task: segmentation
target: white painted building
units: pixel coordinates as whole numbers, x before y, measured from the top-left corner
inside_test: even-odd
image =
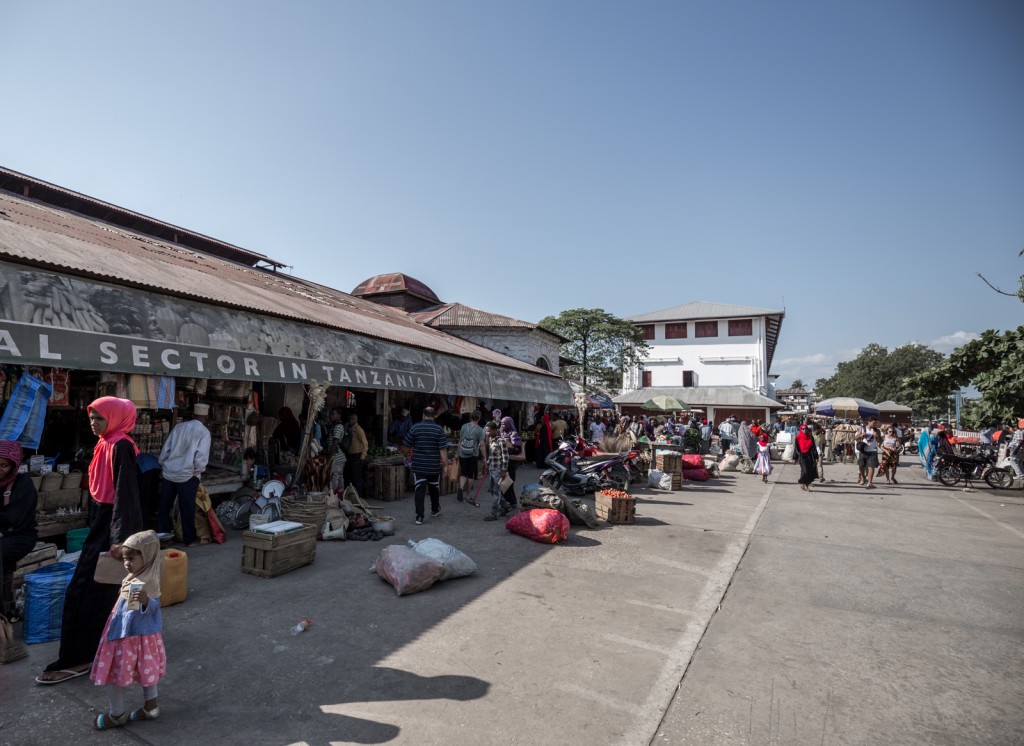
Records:
[[[657,311],[626,317],[643,329],[650,350],[641,364],[624,375],[623,392],[645,388],[676,387],[696,388],[734,386],[743,386],[760,395],[774,399],[774,378],[770,376],[770,368],[785,311],[697,301]]]

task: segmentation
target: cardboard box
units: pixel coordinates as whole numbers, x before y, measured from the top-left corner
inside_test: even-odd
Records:
[[[246,573],[268,578],[277,576],[313,562],[316,554],[316,543],[319,527],[302,523],[302,528],[289,532],[277,534],[267,534],[254,531],[245,531],[243,535],[242,559],[241,570]]]

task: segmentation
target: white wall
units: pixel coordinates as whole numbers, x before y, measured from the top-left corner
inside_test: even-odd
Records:
[[[651,372],[651,386],[683,386],[683,370],[695,372],[695,385],[699,387],[744,385],[760,393],[768,393],[766,362],[765,318],[752,319],[752,335],[728,337],[728,320],[719,320],[719,337],[695,338],[694,322],[688,322],[687,339],[665,339],[665,323],[655,323],[655,339],[646,341],[651,348],[642,368]],[[638,373],[624,375],[624,390],[632,390],[641,387],[641,379]]]
[[[547,362],[550,370],[555,373],[559,373],[559,359],[560,345],[546,333],[528,329],[474,328],[445,328],[445,332],[508,356],[519,361],[535,365],[538,359],[543,357]]]

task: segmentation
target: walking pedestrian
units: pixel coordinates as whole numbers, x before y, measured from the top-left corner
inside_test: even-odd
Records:
[[[857,443],[858,454],[858,484],[863,484],[869,489],[874,489],[873,479],[879,464],[878,458],[879,440],[880,440],[878,430],[870,426],[865,429],[862,439]]]
[[[120,586],[120,592],[106,622],[92,666],[90,678],[97,684],[107,687],[109,706],[106,712],[100,713],[93,721],[95,729],[102,730],[123,726],[128,722],[155,719],[159,716],[157,684],[166,675],[166,654],[162,636],[161,591],[161,573],[163,561],[159,540],[154,531],[143,531],[127,538],[121,548],[122,560],[127,574]],[[124,688],[136,682],[142,685],[144,700],[143,706],[128,713],[125,706]]]
[[[422,414],[422,420],[411,427],[403,440],[407,458],[411,459],[414,482],[415,524],[422,525],[424,521],[425,495],[429,489],[431,504],[431,517],[437,517],[441,515],[439,482],[442,469],[448,464],[447,441],[444,431],[435,421],[436,412],[433,407],[426,407]]]
[[[887,430],[886,435],[881,444],[881,461],[879,469],[879,473],[885,475],[887,484],[898,484],[896,478],[896,470],[899,464],[899,457],[903,449],[902,443],[896,432],[895,428],[891,427]]]
[[[488,441],[488,465],[489,491],[492,496],[492,502],[490,514],[483,519],[487,521],[495,521],[501,516],[507,515],[511,508],[503,496],[501,482],[507,477],[509,460],[506,442],[499,434],[499,425],[493,421],[487,422],[486,433]]]
[[[105,395],[95,400],[87,407],[92,431],[98,438],[89,467],[89,490],[93,520],[64,599],[59,655],[35,680],[38,684],[53,685],[88,673],[99,643],[106,618],[117,597],[119,587],[96,582],[94,576],[100,554],[107,553],[117,559],[121,559],[121,547],[125,540],[142,529],[142,517],[139,493],[137,457],[138,449],[128,434],[135,428],[136,408],[131,401]]]
[[[345,450],[346,442],[346,428],[342,421],[343,411],[341,407],[333,407],[330,411],[328,416],[329,432],[326,452],[331,461],[330,489],[334,492],[343,494],[345,486],[345,467],[347,460],[347,455]]]
[[[460,440],[458,453],[460,472],[457,494],[457,500],[462,503],[465,494],[471,493],[478,469],[478,459],[484,456],[483,444],[485,436],[484,430],[479,426],[480,412],[475,410],[470,414],[470,422],[465,423],[460,430]],[[471,497],[471,502],[476,503]]]
[[[546,468],[545,460],[548,455],[554,448],[553,437],[550,416],[546,411],[537,425],[535,441],[535,461],[538,468],[542,469]]]
[[[500,437],[505,440],[508,456],[508,476],[513,482],[504,493],[504,498],[512,508],[516,507],[518,502],[515,495],[515,482],[519,465],[525,462],[525,444],[518,431],[511,416],[505,416],[501,421],[499,433]]]
[[[161,473],[160,494],[157,527],[160,532],[169,533],[173,530],[171,512],[176,499],[178,504],[183,542],[190,547],[200,545],[195,526],[196,496],[202,475],[208,464],[211,445],[211,435],[205,424],[209,413],[209,405],[198,403],[193,406],[192,418],[178,424],[173,428],[163,446],[159,458]]]
[[[800,467],[800,476],[797,480],[803,491],[810,491],[810,486],[817,478],[817,464],[818,458],[817,449],[813,438],[809,432],[807,425],[801,425],[796,438],[795,459]]]
[[[755,473],[762,475],[762,481],[766,483],[772,471],[769,439],[767,433],[762,433],[759,439],[757,449],[757,457],[754,468]]]
[[[818,460],[817,465],[819,482],[824,482],[824,460],[825,446],[827,442],[826,432],[820,424],[808,423],[808,429],[813,437],[818,454]]]

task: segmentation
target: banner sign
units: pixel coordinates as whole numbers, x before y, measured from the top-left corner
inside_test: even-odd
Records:
[[[436,353],[345,332],[141,291],[81,278],[0,262],[0,364],[16,364],[152,375],[291,383],[315,381],[356,388],[467,395],[497,399],[559,403],[572,395],[564,380]]]

